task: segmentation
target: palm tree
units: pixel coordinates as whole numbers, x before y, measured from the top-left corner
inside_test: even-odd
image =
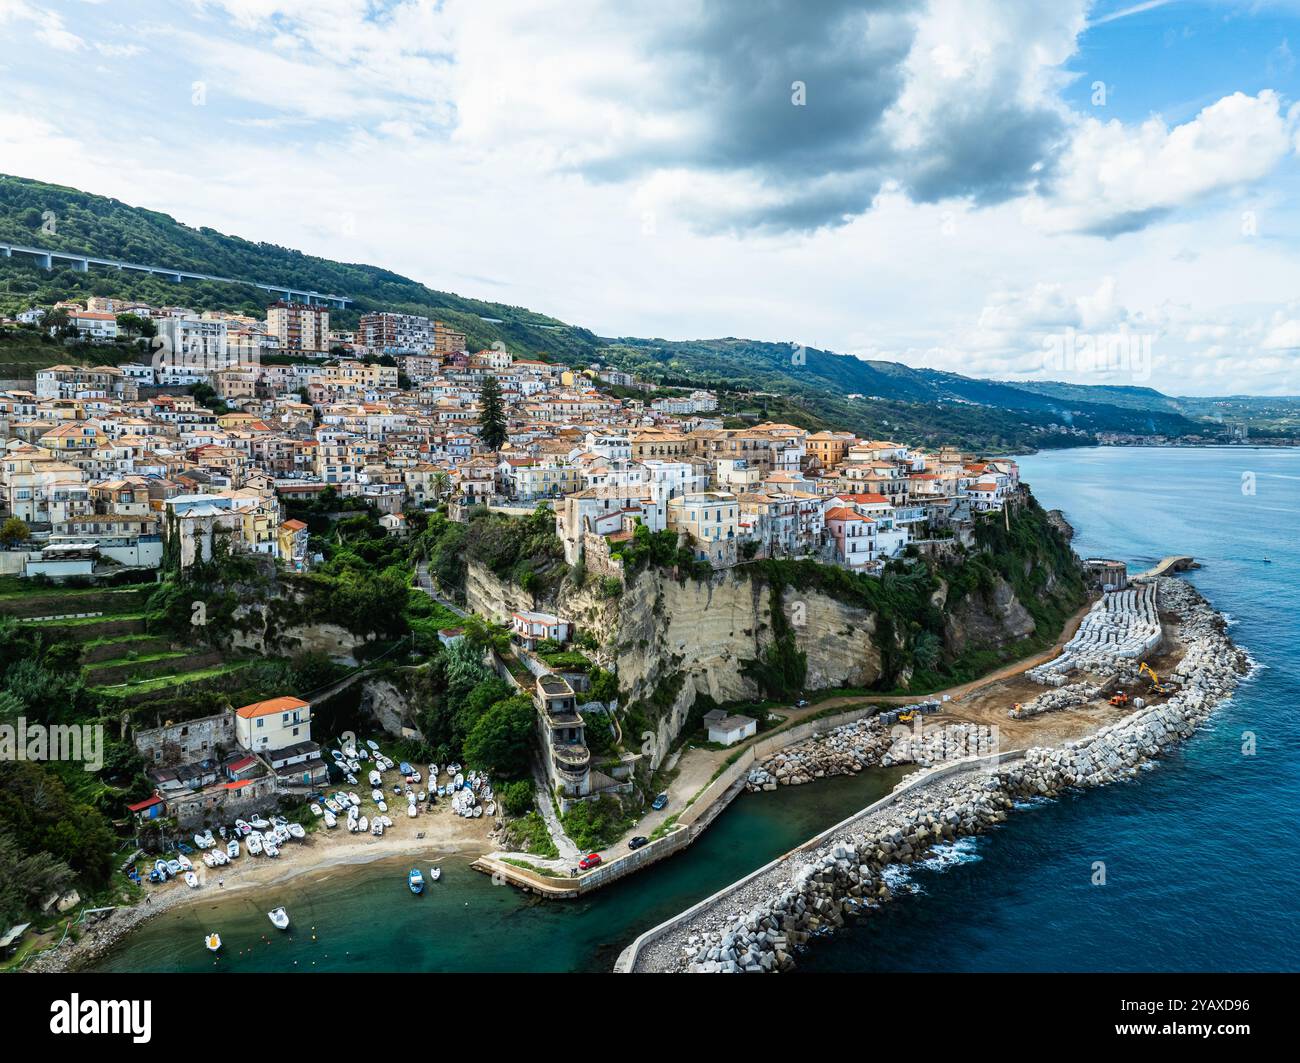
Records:
[[[439,470],[432,475],[431,483],[434,490],[435,502],[440,502],[450,491],[452,484],[451,476],[445,471]]]

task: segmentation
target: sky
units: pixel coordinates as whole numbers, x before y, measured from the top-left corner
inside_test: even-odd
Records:
[[[207,0],[0,0],[0,172],[75,186],[215,229],[336,259],[380,265],[447,291],[529,307],[607,335],[680,339],[737,336],[799,344],[977,376],[1153,386],[1172,394],[1300,394],[1300,167],[1300,0]]]

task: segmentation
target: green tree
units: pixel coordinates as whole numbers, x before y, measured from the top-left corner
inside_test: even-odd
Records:
[[[4,521],[3,525],[0,525],[0,542],[10,546],[27,541],[30,537],[30,530],[26,522],[15,516],[11,516]]]
[[[525,695],[518,695],[495,703],[475,725],[464,743],[464,751],[467,762],[500,778],[519,778],[527,772],[530,760],[536,715],[532,699]]]
[[[484,445],[493,451],[499,451],[508,439],[505,409],[499,382],[494,375],[488,375],[484,379],[480,394],[480,438]]]

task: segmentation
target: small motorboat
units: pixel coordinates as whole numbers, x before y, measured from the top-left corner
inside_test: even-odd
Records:
[[[324,822],[327,829],[332,829],[336,827],[337,823],[337,819],[333,812],[327,811],[324,814]]]
[[[227,839],[228,833],[228,829],[224,826],[219,826],[218,831],[219,837],[223,840]]]
[[[278,857],[279,853],[279,848],[277,844],[269,838],[264,839],[263,847],[265,855],[269,857]]]
[[[271,824],[266,820],[255,814],[250,820],[251,825],[255,830],[263,831],[270,827]]]
[[[403,791],[403,787],[399,784],[394,784],[392,788],[394,795],[400,795]]]
[[[206,936],[205,943],[207,950],[214,953],[220,950],[222,944],[219,933],[213,932]]]
[[[319,818],[323,814],[323,810],[320,804],[316,802],[313,802],[309,805],[312,815]]]
[[[247,849],[250,855],[260,855],[263,851],[263,837],[259,831],[254,831],[247,836],[246,842]]]
[[[357,829],[361,832],[367,832],[369,829],[369,823],[368,819],[365,815],[361,815],[357,822]]]
[[[435,764],[429,764],[429,778],[431,782],[435,782],[439,774],[439,765]]]
[[[184,875],[184,880],[187,886],[191,888],[198,888],[200,883],[197,875],[192,871],[186,871]]]
[[[341,810],[341,806],[332,798],[327,798],[325,801],[325,807],[328,812],[338,814]]]
[[[177,862],[180,868],[185,871],[193,871],[193,863],[184,855],[182,854],[177,857]]]
[[[427,800],[427,795],[425,791],[419,791],[416,796],[417,802],[423,802]]]
[[[373,820],[370,831],[375,837],[382,837],[384,830],[384,825],[380,817]]]
[[[270,920],[276,928],[283,931],[288,929],[290,922],[286,909],[283,907],[279,907],[267,913]]]
[[[430,870],[430,881],[436,882],[441,878],[441,867],[432,867]]]
[[[216,842],[211,829],[205,829],[202,836],[203,842],[203,848],[210,848],[215,846]]]
[[[215,853],[210,851],[202,853],[202,858],[204,865],[210,868],[215,867]]]
[[[496,804],[492,801],[488,801],[485,807],[485,811],[488,816],[494,816],[496,812]]]
[[[386,829],[393,827],[393,822],[391,818],[386,815],[380,817]]]
[[[196,846],[201,850],[207,848],[207,845],[204,840],[202,835],[197,833],[193,836]]]
[[[236,830],[238,834],[245,837],[251,833],[253,829],[249,823],[242,819],[237,819],[235,823]]]
[[[454,785],[456,790],[461,790],[464,786],[464,776],[458,772],[454,777]]]
[[[286,828],[291,838],[302,840],[306,833],[304,828],[298,823],[289,823]]]
[[[412,766],[408,763],[403,761],[399,765],[399,772],[404,776],[410,775],[413,770]]]
[[[241,855],[240,845],[239,841],[235,839],[231,839],[227,844],[226,850],[228,858],[235,859]]]
[[[229,857],[223,849],[215,848],[211,852],[214,866],[223,866],[229,863]]]
[[[347,797],[349,802],[354,808],[360,806],[360,799],[355,792],[348,792]]]
[[[378,788],[382,786],[382,778],[379,772],[375,770],[371,770],[368,776],[368,780],[372,788]]]
[[[358,780],[355,774],[350,772],[346,774],[345,779],[346,783],[353,786],[358,785]]]
[[[473,818],[481,818],[483,814],[483,806],[479,805],[473,808],[472,814]]]
[[[371,790],[371,797],[373,801],[378,802],[383,800],[383,791],[377,788]]]
[[[346,759],[341,751],[336,749],[331,749],[329,752],[335,761],[340,762],[344,761]]]
[[[407,815],[411,818],[415,818],[417,815],[417,805],[413,802],[408,805]]]
[[[419,868],[411,868],[408,874],[408,885],[412,893],[417,895],[423,892],[424,885],[424,880]]]
[[[388,809],[387,803],[382,799],[381,799],[376,802],[376,806],[379,812],[386,813]]]

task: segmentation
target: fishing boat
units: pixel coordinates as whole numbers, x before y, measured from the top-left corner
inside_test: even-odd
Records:
[[[235,839],[231,839],[227,844],[226,850],[228,858],[233,859],[238,858],[241,854],[240,845],[239,841]]]
[[[270,920],[275,927],[280,930],[287,930],[289,926],[289,918],[285,907],[279,907],[267,913]]]
[[[197,875],[192,871],[186,871],[184,875],[184,880],[187,886],[193,889],[199,887],[199,880]]]
[[[332,829],[336,827],[337,823],[337,819],[333,812],[327,811],[324,814],[324,822],[327,829]]]
[[[177,857],[177,863],[182,870],[187,871],[193,871],[193,865],[189,859],[184,855],[182,854]]]
[[[254,831],[247,836],[246,841],[247,849],[250,855],[260,855],[263,851],[263,837],[259,831]]]
[[[207,950],[214,953],[220,950],[222,944],[219,933],[213,932],[206,936],[205,943]]]
[[[312,802],[309,807],[313,816],[320,817],[323,812],[321,805],[316,802]]]
[[[373,770],[369,772],[368,781],[372,788],[378,788],[382,786],[382,778],[379,771]]]
[[[359,816],[358,825],[358,830],[363,833],[369,831],[369,823],[368,819],[365,815]]]
[[[431,881],[436,882],[441,878],[441,867],[432,867],[430,870],[430,877]]]
[[[413,894],[418,894],[422,893],[424,886],[424,880],[419,868],[411,868],[408,874],[408,886]]]
[[[229,858],[225,851],[219,848],[214,848],[211,852],[214,866],[223,866],[229,863]]]
[[[305,830],[299,823],[289,823],[286,829],[291,837],[295,839],[301,839],[305,838]]]
[[[378,744],[373,740],[366,740],[366,745],[373,751],[378,752],[379,748]]]
[[[327,811],[334,814],[338,814],[341,810],[339,804],[332,798],[327,798],[325,801],[325,807]]]

